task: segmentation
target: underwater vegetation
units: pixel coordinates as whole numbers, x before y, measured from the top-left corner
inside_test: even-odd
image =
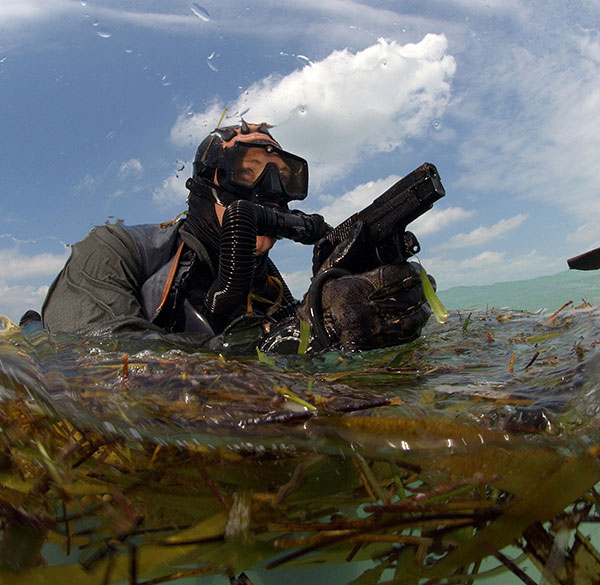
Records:
[[[353,585],[474,583],[501,571],[522,583],[583,584],[600,582],[600,556],[588,537],[600,519],[600,418],[598,394],[600,390],[600,311],[584,302],[575,308],[572,303],[552,315],[493,310],[451,314],[447,324],[431,323],[420,340],[406,346],[353,354],[328,353],[316,356],[226,356],[162,343],[52,335],[39,331],[30,335],[3,318],[0,339],[0,519],[0,583],[156,584],[199,575],[223,574],[233,578],[257,565],[272,570],[371,561]],[[537,577],[521,568],[525,560],[539,568]]]

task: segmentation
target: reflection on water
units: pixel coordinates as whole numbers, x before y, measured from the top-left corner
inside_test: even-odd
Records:
[[[276,357],[274,366],[250,357],[225,356],[157,342],[51,336],[40,330],[29,334],[5,321],[0,343],[0,378],[3,388],[4,461],[0,480],[9,502],[21,504],[32,516],[42,513],[27,502],[40,480],[35,473],[46,473],[51,481],[38,496],[78,517],[65,530],[46,526],[42,541],[54,530],[64,540],[69,532],[101,520],[104,525],[79,537],[77,555],[72,541],[69,562],[95,568],[104,575],[120,576],[119,553],[126,561],[136,549],[140,573],[165,575],[176,566],[210,567],[205,572],[241,571],[260,563],[286,567],[375,559],[368,582],[404,571],[436,579],[477,564],[477,560],[509,544],[534,522],[550,519],[583,495],[600,479],[597,463],[600,311],[583,305],[552,316],[508,311],[483,311],[453,315],[445,326],[430,324],[422,338],[410,345],[354,354]],[[163,561],[157,565],[148,560],[155,550]],[[10,430],[18,417],[21,431]]]

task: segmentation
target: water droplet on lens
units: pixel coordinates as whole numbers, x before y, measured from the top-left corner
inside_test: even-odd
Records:
[[[303,55],[297,55],[296,57],[298,61],[299,61],[305,65],[309,65],[312,64],[312,63],[309,58]]]
[[[298,108],[298,110],[301,115],[305,115],[306,113],[306,106],[302,105],[301,104]]]
[[[127,54],[132,54],[133,52],[133,50],[131,49],[126,49],[125,52]]]
[[[386,68],[388,65],[388,61],[385,59],[384,58],[381,62],[381,66],[384,68]]]
[[[87,6],[87,1],[83,0],[81,0],[80,4],[84,7]]]
[[[196,3],[192,3],[190,7],[192,13],[203,21],[206,22],[210,21],[210,16],[206,9],[202,7]]]
[[[431,126],[433,130],[437,132],[441,132],[443,129],[443,125],[441,121],[442,120],[436,119],[432,121]]]
[[[218,72],[218,68],[213,64],[212,60],[214,59],[215,55],[214,51],[207,59],[207,64],[210,69],[215,72]]]
[[[101,28],[97,31],[97,35],[101,37],[102,38],[110,38],[112,35],[111,31],[105,28]]]
[[[99,21],[95,20],[93,23],[94,28],[95,27],[99,27],[99,23],[100,25]]]

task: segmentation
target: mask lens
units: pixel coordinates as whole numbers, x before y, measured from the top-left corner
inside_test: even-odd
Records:
[[[250,188],[256,187],[265,174],[265,169],[268,164],[270,169],[276,168],[287,199],[304,199],[307,193],[308,181],[308,170],[306,160],[286,152],[273,145],[237,142],[234,146],[226,150],[226,161],[228,158],[228,173],[231,183]]]

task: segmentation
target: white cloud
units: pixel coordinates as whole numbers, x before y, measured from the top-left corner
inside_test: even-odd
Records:
[[[198,17],[193,14],[187,5],[188,11],[178,13],[160,12],[150,12],[131,10],[107,8],[108,7],[95,6],[94,9],[97,14],[107,21],[113,20],[128,24],[163,30],[172,33],[175,28],[179,33],[188,32],[197,32],[200,21]],[[173,4],[166,3],[166,9],[173,10]]]
[[[600,198],[596,198],[587,205],[587,211],[586,216],[582,218],[583,222],[573,233],[567,235],[567,242],[576,246],[584,246],[597,247],[599,244],[600,231],[598,227],[600,224]]]
[[[327,15],[339,18],[341,16],[349,18],[360,18],[362,22],[373,21],[384,24],[386,20],[397,16],[397,12],[376,7],[370,6],[363,2],[352,0],[328,0],[324,3],[323,0],[303,0],[303,2],[298,4],[296,8],[305,11],[316,12],[322,15]],[[271,5],[277,7],[281,7],[280,0],[267,0]]]
[[[153,202],[162,208],[179,205],[184,206],[186,202],[188,194],[189,193],[185,186],[188,175],[184,173],[177,175],[172,175],[165,179],[160,187],[158,187],[153,191],[152,198]]]
[[[0,19],[4,25],[22,26],[23,21],[47,21],[67,13],[84,15],[93,12],[94,16],[99,16],[108,21],[117,21],[154,28],[172,30],[173,25],[198,24],[198,19],[191,11],[187,12],[182,11],[178,14],[163,12],[148,12],[124,9],[122,5],[116,9],[100,5],[91,1],[87,4],[72,0],[3,0],[0,4]],[[173,11],[173,4],[167,3],[166,8]],[[131,6],[139,8],[138,3],[134,2]]]
[[[39,310],[48,289],[48,284],[62,268],[69,254],[69,247],[56,241],[50,242],[45,239],[38,241],[28,241],[18,240],[7,233],[0,236],[15,243],[13,247],[0,249],[0,313],[17,322],[23,313],[29,309]],[[58,249],[62,248],[63,252],[55,253],[46,252],[27,254],[22,249],[38,245],[51,246]]]
[[[97,176],[95,177],[87,173],[84,177],[74,188],[75,192],[88,191],[93,190],[102,183],[102,179]]]
[[[7,316],[13,321],[17,323],[22,315],[29,309],[33,309],[39,312],[44,299],[48,290],[48,286],[42,286],[38,287],[27,285],[12,285],[0,280],[0,314]]]
[[[324,46],[346,46],[349,42],[355,44],[359,38],[372,40],[374,30],[380,35],[396,33],[399,23],[404,28],[410,28],[423,23],[426,18],[370,5],[362,1],[346,0],[306,0],[302,2],[282,4],[280,0],[263,0],[248,10],[241,6],[239,0],[222,0],[216,5],[197,3],[208,11],[210,18],[199,17],[191,10],[191,2],[140,2],[120,0],[113,0],[114,8],[107,7],[108,0],[104,0],[103,5],[93,4],[94,14],[106,21],[118,21],[122,23],[179,34],[206,35],[217,34],[227,26],[238,38],[252,39],[263,46],[265,42],[272,41],[286,46],[291,38],[301,38],[303,43],[310,37],[309,46],[315,51]],[[298,28],[298,22],[302,22],[303,26]],[[231,25],[238,22],[241,26]],[[146,11],[140,9],[140,3]],[[264,26],[266,20],[270,26]]]
[[[1,234],[0,239],[6,240],[12,243],[12,247],[0,248],[0,313],[7,316],[14,321],[18,321],[21,315],[28,309],[40,310],[41,305],[48,289],[48,285],[62,268],[70,253],[70,248],[54,238],[42,238],[38,240],[21,240],[10,234]],[[40,248],[53,250],[53,252],[36,252]]]
[[[424,132],[432,120],[442,114],[450,99],[450,81],[456,70],[455,58],[446,54],[447,42],[444,35],[427,34],[419,43],[402,45],[381,39],[375,44],[355,54],[348,50],[334,51],[327,57],[281,78],[270,76],[247,89],[229,108],[232,118],[227,122],[238,121],[240,111],[251,122],[268,121],[276,125],[275,135],[285,148],[306,157],[311,162],[311,183],[314,188],[339,176],[375,154],[394,150],[408,139]],[[198,142],[216,125],[224,106],[216,101],[203,111],[191,116],[182,114],[171,130],[171,141],[182,147]]]
[[[301,299],[303,295],[307,290],[312,276],[312,272],[309,266],[304,270],[296,271],[282,274],[284,280],[295,297]]]
[[[583,222],[589,221],[590,206],[600,197],[600,167],[597,162],[600,145],[600,47],[597,32],[572,30],[561,36],[561,42],[545,48],[533,45],[499,53],[488,69],[478,71],[471,84],[469,99],[456,110],[456,115],[473,125],[473,134],[465,138],[460,147],[462,165],[467,169],[458,186],[478,193],[503,192],[510,196],[516,195],[544,205],[550,204]]]
[[[364,208],[401,178],[397,175],[391,175],[386,178],[368,182],[360,185],[339,197],[326,197],[330,202],[318,211],[331,225],[336,226],[350,216]],[[410,224],[410,230],[422,236],[431,234],[472,216],[474,211],[464,209],[460,207],[451,207],[445,208],[435,207]]]
[[[575,232],[567,236],[567,240],[569,243],[574,245],[596,247],[600,246],[600,240],[598,239],[599,233],[600,218],[597,217],[579,226]]]
[[[491,226],[481,226],[468,233],[460,233],[453,236],[448,242],[444,244],[444,248],[459,248],[461,247],[483,245],[492,240],[503,237],[507,232],[516,228],[522,224],[527,219],[528,215],[524,214],[519,214],[507,219],[503,219]]]
[[[31,280],[38,278],[43,278],[54,277],[62,268],[69,254],[69,249],[65,246],[64,254],[41,253],[32,255],[26,255],[21,252],[18,247],[6,249],[0,249],[0,279],[12,281]]]
[[[410,224],[410,230],[421,236],[428,235],[440,231],[445,228],[463,220],[471,217],[476,213],[472,210],[467,210],[461,207],[451,207],[445,208],[435,207]]]
[[[310,46],[316,50],[325,45],[332,46],[356,43],[357,39],[373,39],[373,30],[381,34],[394,34],[400,24],[403,30],[412,29],[426,30],[431,21],[422,16],[369,5],[363,1],[347,0],[308,0],[283,6],[280,0],[264,0],[258,5],[246,10],[240,7],[239,0],[222,0],[218,6],[198,3],[208,10],[209,16],[198,17],[191,8],[192,2],[175,1],[105,0],[101,3],[90,1],[85,5],[75,0],[1,0],[0,5],[0,20],[4,26],[13,25],[21,26],[25,20],[31,23],[37,21],[44,22],[69,12],[75,16],[89,14],[109,25],[116,23],[157,30],[173,34],[193,35],[217,33],[224,27],[229,26],[243,15],[243,26],[235,27],[235,33],[239,38],[243,37],[285,42],[294,37],[311,37]],[[263,25],[267,18],[269,23],[268,28]],[[297,22],[301,22],[306,26],[298,27]],[[433,26],[437,31],[441,26]]]
[[[579,39],[580,49],[583,56],[597,63],[600,63],[600,34],[596,31],[588,31],[588,34]]]
[[[4,26],[13,25],[21,25],[23,21],[40,20],[44,20],[75,8],[75,3],[65,0],[3,0],[0,4],[0,19]]]
[[[447,4],[452,4],[470,11],[475,10],[479,10],[483,12],[487,12],[491,11],[505,13],[509,14],[513,17],[520,13],[524,14],[529,11],[529,7],[519,0],[486,0],[486,2],[482,2],[482,0],[446,0]]]
[[[396,175],[392,175],[387,178],[369,182],[359,185],[352,190],[339,197],[325,197],[330,203],[321,208],[318,212],[323,215],[326,221],[333,226],[337,225],[353,214],[361,210],[372,202],[375,198],[379,196],[402,177]]]
[[[131,160],[125,161],[121,164],[118,172],[118,176],[122,178],[133,175],[140,175],[143,171],[143,166],[141,162],[137,159],[129,159]]]

